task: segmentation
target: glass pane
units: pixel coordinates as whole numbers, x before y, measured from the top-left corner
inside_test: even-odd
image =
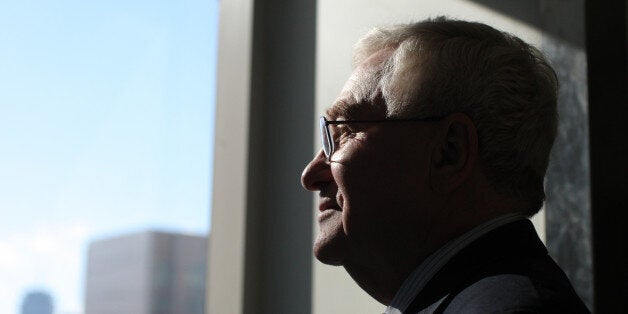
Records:
[[[204,262],[177,260],[190,265],[203,265],[193,271],[199,276],[181,277],[167,259],[160,258],[169,254],[191,259],[190,246],[202,251],[209,226],[213,129],[214,88],[218,1],[69,1],[7,1],[0,7],[0,139],[0,207],[5,214],[0,232],[0,313],[22,313],[22,308],[44,306],[49,300],[56,313],[81,313],[85,312],[86,287],[93,278],[129,272],[132,265],[149,265],[157,271],[117,280],[137,280],[134,292],[150,289],[148,277],[158,285],[183,286],[191,290],[174,297],[158,293],[152,296],[173,309],[185,298],[198,301],[198,289],[204,289]],[[194,313],[199,306],[189,302],[184,313]],[[129,300],[143,306],[156,300]],[[88,254],[95,262],[87,272]],[[137,256],[123,255],[133,251]]]

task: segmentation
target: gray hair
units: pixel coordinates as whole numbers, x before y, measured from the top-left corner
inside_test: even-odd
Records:
[[[557,97],[558,81],[554,71],[539,51],[513,35],[499,31],[485,24],[439,18],[419,22],[374,29],[358,42],[355,48],[354,61],[357,65],[374,53],[383,49],[394,48],[394,52],[384,64],[378,87],[386,103],[388,117],[402,118],[436,116],[443,117],[455,112],[466,113],[477,127],[479,143],[479,155],[485,167],[484,171],[490,183],[496,191],[529,203],[531,216],[539,210],[545,197],[543,182],[557,127]]]

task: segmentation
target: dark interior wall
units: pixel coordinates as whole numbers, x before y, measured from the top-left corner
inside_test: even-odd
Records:
[[[254,16],[249,147],[246,254],[245,271],[244,313],[307,313],[311,312],[312,226],[311,193],[301,189],[300,183],[300,173],[312,157],[312,146],[314,121],[315,4],[315,0],[300,0],[290,1],[269,0],[254,2]]]
[[[625,158],[628,154],[628,124],[625,119],[628,115],[628,106],[627,87],[628,63],[626,57],[627,38],[626,1],[601,1],[587,0],[586,5],[586,28],[588,68],[591,184],[593,245],[595,313],[628,313],[628,232],[626,226],[628,219],[628,180],[628,163]]]
[[[546,35],[556,38],[573,46],[578,47],[585,47],[584,24],[584,0],[510,0],[506,1],[502,0],[473,0],[473,2],[483,5],[489,8],[538,28]]]

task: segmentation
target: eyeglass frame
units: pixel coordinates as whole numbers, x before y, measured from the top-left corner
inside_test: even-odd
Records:
[[[324,153],[328,161],[330,161],[332,156],[335,151],[335,142],[332,137],[331,133],[328,127],[330,125],[355,124],[364,123],[380,123],[403,122],[421,122],[440,121],[442,117],[413,118],[403,119],[391,119],[369,120],[327,120],[324,116],[320,116],[319,122],[319,126],[321,134],[321,139]],[[326,146],[330,147],[326,150]],[[329,145],[326,145],[327,142]]]

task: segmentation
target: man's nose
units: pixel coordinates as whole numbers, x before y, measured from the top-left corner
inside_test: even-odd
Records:
[[[301,182],[303,187],[308,190],[313,191],[321,190],[321,186],[330,182],[333,181],[333,178],[328,160],[322,150],[312,159],[312,160],[305,168],[301,176]]]

